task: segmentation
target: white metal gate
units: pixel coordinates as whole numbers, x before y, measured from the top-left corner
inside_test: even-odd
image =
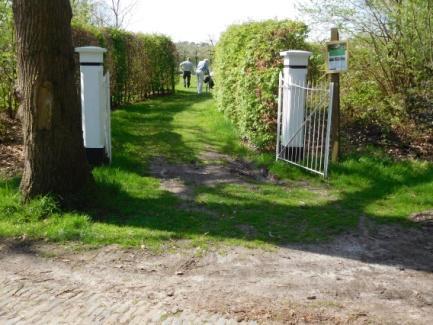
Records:
[[[112,159],[112,155],[111,132],[111,119],[110,86],[110,75],[108,71],[103,77],[102,82],[102,96],[101,103],[102,107],[101,111],[104,115],[102,119],[104,126],[104,131],[103,129],[105,141],[105,153],[111,164]]]
[[[284,84],[284,80],[280,73],[279,84],[276,159],[281,160],[300,167],[323,176],[327,177],[329,157],[329,149],[332,113],[332,105],[333,83],[325,83],[313,85],[309,84]]]

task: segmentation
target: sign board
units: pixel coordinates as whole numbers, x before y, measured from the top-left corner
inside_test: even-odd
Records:
[[[327,57],[328,73],[339,73],[344,72],[348,70],[348,56],[347,41],[332,41],[327,43]]]

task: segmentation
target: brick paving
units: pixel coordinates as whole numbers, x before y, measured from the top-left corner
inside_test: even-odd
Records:
[[[192,311],[184,310],[175,303],[179,295],[171,291],[171,283],[162,284],[160,287],[150,286],[140,281],[143,275],[137,275],[134,280],[119,276],[118,281],[104,279],[107,271],[88,270],[84,267],[72,268],[65,262],[52,261],[26,255],[14,255],[0,260],[0,324],[239,324],[236,320],[226,318],[218,314],[202,313],[198,314]],[[32,267],[28,269],[29,259]],[[185,300],[185,296],[180,299]]]

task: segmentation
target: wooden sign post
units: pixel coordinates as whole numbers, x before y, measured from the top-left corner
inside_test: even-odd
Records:
[[[338,162],[340,154],[340,75],[338,72],[334,73],[331,71],[327,71],[332,73],[330,73],[330,80],[334,85],[333,101],[332,106],[333,107],[332,114],[331,144],[331,162],[335,163]],[[339,41],[339,32],[337,28],[331,28],[331,43]],[[328,57],[328,61],[332,61],[330,57]],[[330,56],[329,51],[328,52],[328,56]],[[330,70],[331,66],[327,68]]]

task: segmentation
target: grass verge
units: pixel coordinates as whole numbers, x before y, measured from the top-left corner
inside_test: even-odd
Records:
[[[332,168],[330,180],[325,181],[280,162],[275,162],[272,154],[256,154],[241,143],[233,125],[216,110],[214,102],[209,95],[198,96],[191,91],[180,90],[176,95],[152,100],[141,104],[127,106],[113,113],[113,165],[94,169],[96,188],[86,192],[83,206],[75,211],[61,210],[53,198],[45,197],[34,200],[26,205],[21,205],[18,190],[19,179],[9,179],[0,181],[0,237],[16,237],[57,241],[77,241],[91,245],[119,244],[127,246],[143,246],[155,250],[187,245],[204,247],[217,244],[242,245],[249,247],[270,247],[292,242],[308,242],[329,239],[343,231],[355,228],[362,214],[378,221],[408,224],[408,216],[413,213],[433,209],[433,164],[417,161],[395,162],[374,150],[345,158],[342,163]],[[149,174],[149,164],[154,157],[164,157],[173,163],[197,161],[201,151],[207,148],[251,160],[266,167],[274,174],[290,181],[287,186],[259,183],[248,186],[236,184],[224,184],[213,187],[200,187],[195,189],[193,207],[185,207],[181,199],[161,189],[159,180]]]

